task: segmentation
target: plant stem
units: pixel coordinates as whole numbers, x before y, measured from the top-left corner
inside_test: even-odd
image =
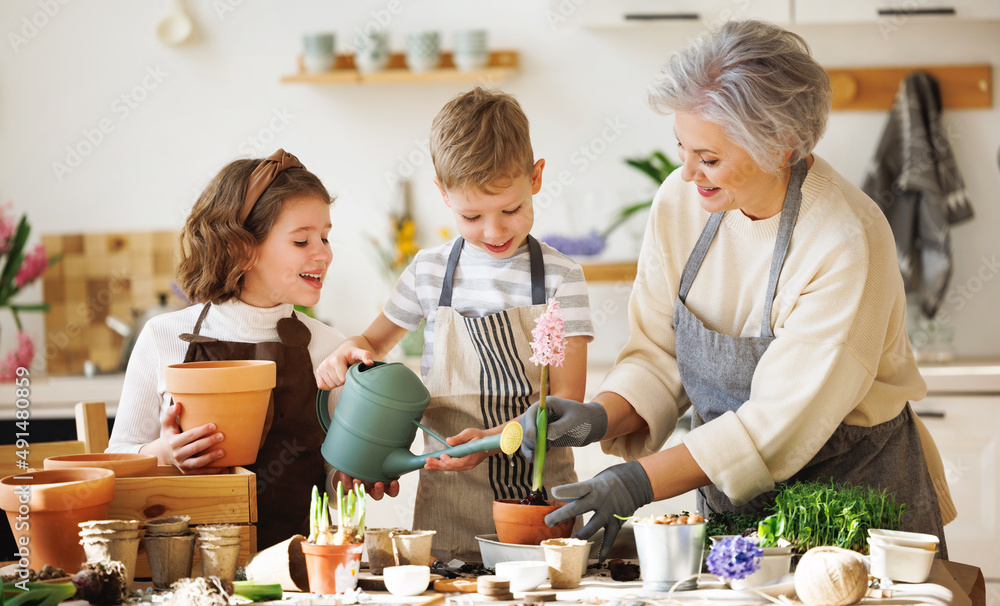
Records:
[[[540,399],[539,408],[536,417],[536,430],[535,459],[533,471],[532,491],[538,491],[542,489],[542,484],[547,442],[547,418],[546,399],[548,388],[548,374],[549,367],[547,364],[542,366],[541,382],[540,387]]]

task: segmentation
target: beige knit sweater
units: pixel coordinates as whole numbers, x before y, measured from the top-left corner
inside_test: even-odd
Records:
[[[682,440],[713,483],[736,503],[743,503],[796,473],[812,458],[841,422],[867,427],[893,419],[909,401],[923,399],[927,388],[919,373],[904,327],[905,301],[892,233],[880,209],[863,193],[817,156],[803,184],[801,207],[771,313],[775,337],[754,373],[750,399],[743,406],[689,432]],[[644,238],[629,306],[630,337],[599,391],[618,393],[648,422],[648,430],[605,441],[604,450],[632,460],[659,450],[690,403],[682,387],[676,360],[672,317],[682,270],[709,216],[701,207],[695,185],[684,182],[676,170],[657,192]],[[781,214],[754,222],[738,211],[728,211],[687,297],[687,306],[709,329],[732,336],[759,336],[769,268]],[[941,461],[935,448],[924,448],[946,522],[954,515]],[[923,442],[933,444],[921,423]]]

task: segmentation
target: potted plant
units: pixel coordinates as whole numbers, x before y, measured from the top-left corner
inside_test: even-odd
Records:
[[[335,530],[331,525],[328,494],[324,493],[321,498],[317,487],[313,487],[310,517],[310,535],[307,541],[301,543],[309,579],[309,588],[312,593],[339,594],[355,589],[364,545],[365,513],[365,493],[363,485],[359,483],[345,492],[343,484],[338,481],[337,490],[338,524]]]
[[[575,522],[572,518],[552,527],[545,525],[544,517],[565,504],[557,501],[546,502],[543,495],[543,476],[546,450],[547,420],[546,398],[548,389],[549,365],[561,366],[565,358],[566,342],[563,317],[557,300],[550,298],[546,309],[536,320],[537,327],[532,330],[533,341],[531,345],[533,352],[530,362],[542,366],[540,389],[540,398],[536,421],[537,432],[532,487],[532,493],[523,499],[499,499],[494,501],[493,512],[498,539],[501,543],[540,544],[542,540],[553,538],[568,538]]]

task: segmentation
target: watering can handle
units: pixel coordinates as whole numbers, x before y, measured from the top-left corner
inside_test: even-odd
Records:
[[[332,420],[329,411],[329,406],[328,402],[330,392],[327,390],[319,389],[317,393],[316,403],[318,420],[324,432],[328,431]]]

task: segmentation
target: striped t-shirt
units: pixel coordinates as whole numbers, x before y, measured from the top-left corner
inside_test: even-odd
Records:
[[[463,247],[453,279],[452,308],[464,317],[481,317],[515,307],[532,305],[529,249],[525,242],[510,258],[498,259],[469,245]],[[414,331],[424,319],[424,345],[421,362],[421,376],[426,379],[433,358],[434,324],[448,259],[454,244],[454,240],[433,248],[421,250],[399,278],[383,311],[387,318],[400,327]],[[544,261],[546,298],[557,298],[564,316],[565,337],[584,336],[591,340],[594,336],[587,287],[581,267],[576,262],[540,241]]]

